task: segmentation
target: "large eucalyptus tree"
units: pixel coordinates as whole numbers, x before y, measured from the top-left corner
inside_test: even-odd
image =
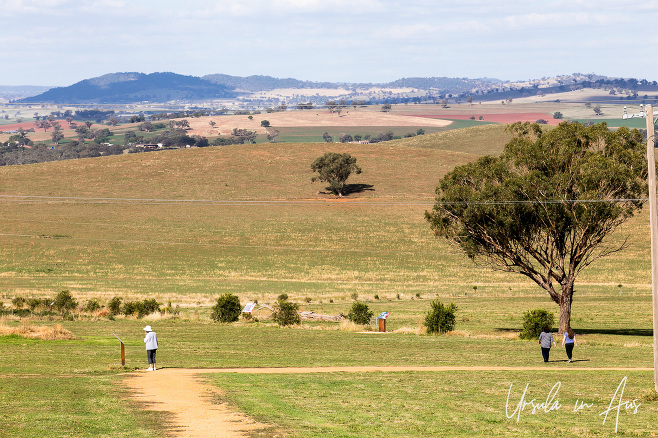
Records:
[[[436,235],[455,243],[465,254],[476,262],[496,269],[525,275],[545,290],[560,308],[560,333],[570,327],[571,309],[576,278],[583,269],[599,259],[622,250],[627,244],[627,240],[613,242],[607,237],[641,209],[647,194],[645,146],[640,131],[623,128],[611,132],[604,123],[587,127],[577,123],[562,122],[557,128],[544,131],[538,124],[516,123],[508,126],[513,135],[500,157],[486,156],[472,163],[455,168],[440,181],[434,208],[426,213],[426,217]]]

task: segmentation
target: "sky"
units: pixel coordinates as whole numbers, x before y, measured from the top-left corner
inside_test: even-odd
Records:
[[[381,83],[409,77],[484,77],[515,81],[575,73],[658,80],[658,57],[654,51],[658,44],[658,0],[554,0],[185,0],[0,0],[0,85],[28,85],[65,86],[100,75],[117,72],[169,72],[197,76],[218,73],[240,76],[260,75],[316,81]]]

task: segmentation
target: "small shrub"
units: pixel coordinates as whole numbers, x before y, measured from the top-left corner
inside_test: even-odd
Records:
[[[49,305],[49,301],[50,300],[46,299],[31,298],[27,300],[27,304],[32,312],[34,312],[37,308],[41,306],[46,307]]]
[[[154,299],[146,299],[142,301],[128,301],[124,303],[123,308],[123,313],[127,316],[136,314],[138,318],[142,318],[147,315],[160,311],[159,303]]]
[[[288,300],[288,295],[284,293],[282,294],[280,294],[277,298],[278,301],[284,301]]]
[[[401,297],[399,293],[397,295],[396,293],[396,297],[399,301],[401,298]]]
[[[154,299],[145,299],[142,303],[142,308],[143,314],[139,315],[141,316],[139,317],[148,315],[156,312],[160,312],[160,304]]]
[[[421,297],[421,293],[419,292],[415,294],[416,298],[420,299]]]
[[[353,303],[348,316],[349,321],[353,322],[357,324],[365,325],[370,323],[370,319],[373,317],[373,312],[369,310],[368,305],[357,301]]]
[[[211,319],[216,322],[227,323],[238,321],[241,314],[242,307],[238,296],[229,293],[225,293],[218,298],[216,304],[212,307]]]
[[[553,119],[561,119],[563,118],[563,114],[561,112],[557,111],[553,113]]]
[[[351,298],[356,301],[358,298],[358,293],[355,292],[351,294]]]
[[[217,300],[217,303],[214,305],[210,314],[210,319],[216,322],[222,322],[226,323],[230,322],[234,322],[240,319],[240,315],[242,312],[242,307],[240,304],[240,298],[236,295],[225,293],[220,296]]]
[[[311,303],[312,299],[310,297],[306,297],[305,300],[306,303]]]
[[[54,303],[54,308],[59,311],[63,312],[67,312],[73,310],[78,306],[76,301],[68,290],[64,290],[59,292],[55,298]]]
[[[121,313],[121,306],[122,302],[121,298],[115,296],[115,297],[112,298],[108,304],[108,308],[110,312],[110,315],[116,315],[120,313]]]
[[[91,299],[90,301],[89,299],[85,305],[83,310],[87,312],[94,312],[100,310],[101,306],[99,302],[95,299]]]
[[[137,301],[127,301],[123,304],[122,309],[122,313],[128,316],[135,314],[136,314],[141,311],[140,310],[141,306],[141,302]]]
[[[448,332],[454,329],[455,323],[455,312],[457,311],[457,307],[453,302],[446,306],[438,300],[430,302],[431,307],[425,317],[425,324],[428,333],[435,333],[439,334]]]
[[[167,306],[165,309],[166,314],[171,315],[179,315],[180,313],[180,306],[178,305],[177,304],[174,308],[170,300]]]
[[[22,297],[14,297],[12,300],[12,304],[14,307],[14,308],[18,310],[23,308],[24,307],[26,303],[26,299]]]
[[[373,298],[376,300],[379,300],[380,298],[378,294],[375,294]]]
[[[272,317],[280,326],[284,326],[296,324],[301,324],[301,318],[298,312],[299,306],[297,303],[293,303],[286,300],[279,300],[274,304],[273,309]]]
[[[539,119],[534,123],[541,124],[548,124],[548,121],[544,119]]]
[[[529,339],[533,340],[538,338],[538,337],[545,327],[552,327],[554,323],[554,314],[543,309],[535,309],[525,313],[523,317],[523,329],[520,335],[520,339]]]

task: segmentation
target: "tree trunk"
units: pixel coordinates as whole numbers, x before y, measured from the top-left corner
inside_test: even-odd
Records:
[[[559,329],[559,333],[562,334],[570,328],[571,308],[573,291],[564,291],[560,297],[560,310]]]

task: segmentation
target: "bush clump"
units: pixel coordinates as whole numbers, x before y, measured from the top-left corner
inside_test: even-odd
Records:
[[[134,315],[136,314],[138,318],[142,318],[147,315],[157,312],[161,312],[160,308],[160,304],[154,299],[146,299],[142,301],[126,301],[123,305],[122,312],[127,316]]]
[[[121,311],[122,299],[118,297],[115,296],[110,300],[108,304],[108,308],[110,313],[110,315],[117,315],[121,313]]]
[[[538,337],[545,327],[552,327],[554,323],[554,314],[543,309],[535,309],[525,313],[523,317],[523,328],[520,334],[520,339],[537,339]]]
[[[77,303],[76,301],[68,290],[63,290],[57,294],[54,300],[54,308],[59,311],[64,312],[71,311],[77,307]]]
[[[287,300],[277,300],[273,307],[272,317],[280,326],[284,326],[297,324],[301,324],[301,318],[298,312],[300,306],[296,303],[293,303]]]
[[[211,314],[211,319],[216,322],[227,323],[238,321],[242,308],[239,298],[235,295],[229,293],[225,293],[218,298],[215,306],[213,306]]]
[[[438,300],[435,300],[430,303],[431,308],[427,313],[425,317],[425,325],[428,333],[432,333],[439,334],[448,332],[454,329],[456,319],[455,314],[457,310],[457,306],[453,303],[445,305]]]
[[[95,312],[101,309],[101,306],[97,299],[90,299],[92,300],[88,300],[83,309],[86,312]]]
[[[369,309],[368,305],[364,303],[357,301],[353,303],[351,308],[348,314],[348,320],[356,324],[364,325],[369,324],[373,314]]]

